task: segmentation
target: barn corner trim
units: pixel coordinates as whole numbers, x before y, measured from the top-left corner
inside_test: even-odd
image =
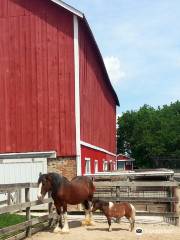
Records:
[[[82,175],[81,160],[81,155],[80,136],[80,79],[79,74],[80,76],[79,69],[79,32],[78,17],[75,15],[73,15],[74,33],[74,56],[75,74],[75,115],[76,133],[76,153],[77,175],[80,176]]]
[[[62,7],[67,10],[79,17],[82,18],[84,17],[83,13],[75,8],[71,6],[63,1],[59,0],[49,0],[51,1]]]

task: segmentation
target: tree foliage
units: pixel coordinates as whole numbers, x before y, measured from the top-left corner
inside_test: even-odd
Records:
[[[145,105],[137,111],[129,111],[125,112],[122,116],[118,118],[117,125],[117,145],[118,153],[129,153],[132,157],[136,159],[136,165],[139,167],[151,167],[151,159],[154,157],[160,157],[167,156],[180,157],[180,102],[178,101],[169,106],[165,105],[161,108],[155,109],[149,105]]]

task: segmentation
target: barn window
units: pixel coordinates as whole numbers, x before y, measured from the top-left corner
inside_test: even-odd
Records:
[[[90,174],[91,172],[91,159],[89,158],[85,158],[85,174]]]
[[[106,172],[108,171],[108,163],[105,159],[103,162],[103,171]]]
[[[98,171],[98,160],[95,160],[94,165],[95,173],[99,172]]]
[[[118,170],[124,170],[125,168],[125,162],[123,161],[118,161],[117,166]]]

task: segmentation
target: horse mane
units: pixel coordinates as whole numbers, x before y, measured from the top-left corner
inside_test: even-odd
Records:
[[[68,181],[65,177],[57,173],[47,173],[49,174],[44,174],[40,175],[38,180],[38,184],[42,182],[42,180],[48,176],[50,176],[52,180],[52,192],[55,193],[56,193],[61,186],[62,184],[62,182],[67,181]]]

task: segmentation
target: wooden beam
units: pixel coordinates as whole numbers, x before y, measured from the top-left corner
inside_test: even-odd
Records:
[[[132,203],[130,202],[141,203],[165,203],[175,202],[179,201],[175,198],[150,198],[134,197],[113,197],[109,196],[111,197],[105,196],[95,196],[94,199],[99,199],[107,201],[124,202],[128,202]]]
[[[103,181],[101,182],[94,182],[96,187],[174,187],[178,186],[178,182],[174,181],[146,181],[148,182],[142,181],[131,181],[133,182],[125,181],[115,181],[109,182]]]
[[[0,192],[4,192],[13,191],[20,189],[31,188],[38,188],[38,184],[36,183],[20,183],[16,184],[0,184]]]
[[[17,231],[18,228],[19,232],[21,230],[25,230],[28,226],[32,226],[49,220],[55,217],[56,215],[56,213],[53,213],[49,215],[45,215],[37,218],[34,218],[28,221],[26,221],[22,223],[11,226],[4,228],[0,229],[0,233],[1,235],[6,234],[7,234]]]
[[[1,208],[0,209],[0,214],[12,212],[15,212],[24,210],[28,207],[31,207],[41,205],[47,203],[49,203],[53,201],[52,198],[47,198],[49,199],[44,199],[43,202],[38,201],[38,200],[36,201],[28,202],[15,205],[6,206]]]
[[[26,188],[25,191],[25,201],[29,203],[30,201],[30,188]],[[31,220],[31,213],[30,206],[26,208],[26,220],[29,221]],[[31,230],[31,226],[29,224],[26,229],[26,237],[30,238],[32,234]]]

